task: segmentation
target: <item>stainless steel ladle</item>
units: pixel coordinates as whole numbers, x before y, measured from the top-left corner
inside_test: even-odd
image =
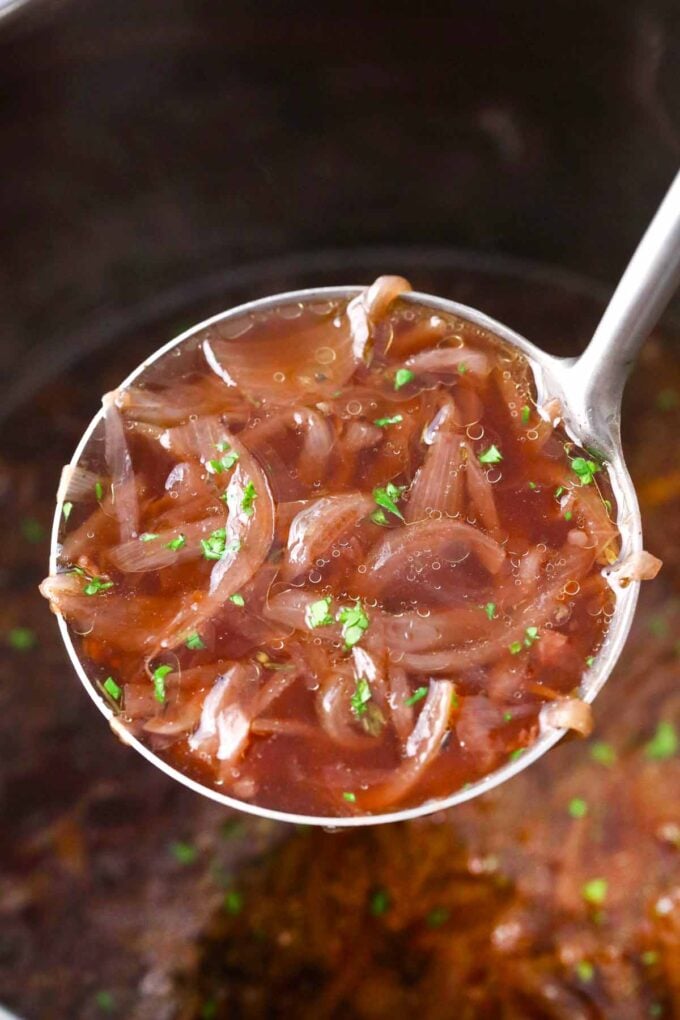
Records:
[[[623,649],[632,622],[639,591],[639,582],[634,580],[625,586],[617,584],[617,565],[642,548],[641,518],[635,491],[625,463],[620,436],[621,401],[625,382],[639,349],[664,310],[680,280],[680,176],[679,172],[625,271],[587,349],[579,358],[562,359],[548,354],[512,330],[475,309],[450,300],[414,292],[403,295],[405,300],[457,316],[497,335],[526,355],[534,371],[539,406],[556,397],[561,403],[565,427],[577,444],[594,449],[605,461],[616,498],[622,547],[619,561],[606,571],[616,596],[616,607],[601,651],[582,679],[581,698],[591,703],[609,677]],[[124,729],[103,696],[85,672],[63,616],[58,615],[58,624],[71,661],[85,688],[122,740],[167,774],[194,791],[232,808],[276,820],[338,828],[383,823],[413,818],[460,804],[492,789],[532,764],[564,735],[564,730],[545,731],[523,755],[451,796],[383,814],[342,817],[307,816],[269,809],[235,799],[180,773]],[[169,342],[135,370],[121,386],[129,386],[152,363],[208,326],[294,303],[346,300],[355,296],[364,288],[347,286],[302,290],[271,296],[231,309],[195,326]],[[63,500],[58,500],[51,541],[50,573],[58,568],[59,536]],[[99,411],[85,432],[70,463],[76,465],[103,416]]]

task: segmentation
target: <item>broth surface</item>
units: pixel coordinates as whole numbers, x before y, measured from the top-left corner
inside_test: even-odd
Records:
[[[180,770],[239,799],[290,812],[332,816],[390,810],[449,794],[523,752],[539,734],[540,716],[561,702],[576,728],[589,729],[588,708],[578,701],[579,684],[602,641],[615,599],[601,571],[616,558],[618,537],[604,465],[571,444],[558,422],[559,408],[537,409],[529,364],[496,337],[465,321],[395,297],[387,282],[352,302],[283,306],[268,313],[210,325],[148,367],[132,386],[105,398],[105,418],[67,482],[60,573],[43,583],[43,592],[67,619],[89,674],[120,713],[116,720]]]

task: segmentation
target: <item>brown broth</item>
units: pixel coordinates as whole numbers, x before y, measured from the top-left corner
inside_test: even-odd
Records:
[[[117,392],[112,421],[96,430],[79,464],[88,471],[63,528],[60,572],[43,590],[70,625],[87,672],[101,686],[111,676],[119,721],[170,764],[208,786],[269,808],[325,816],[384,811],[442,797],[498,767],[532,743],[539,731],[539,714],[545,703],[576,695],[589,659],[600,647],[614,598],[601,572],[618,548],[606,471],[599,465],[587,485],[571,465],[574,458],[593,459],[538,413],[528,362],[498,338],[461,319],[398,300],[376,321],[368,321],[360,303],[296,306],[210,327],[158,359],[129,389]],[[360,605],[359,630],[343,634],[337,611]],[[326,598],[332,622],[310,627],[309,605]],[[212,539],[217,558],[206,558],[200,542],[226,526],[227,535]],[[160,553],[163,565],[130,571],[133,561]],[[376,490],[392,486],[393,509],[375,503]],[[398,387],[396,373],[410,365],[414,376]],[[484,464],[481,457],[494,446],[503,459]],[[118,459],[110,438],[119,426]],[[301,539],[288,548],[291,530]],[[169,666],[154,685],[153,673]]]

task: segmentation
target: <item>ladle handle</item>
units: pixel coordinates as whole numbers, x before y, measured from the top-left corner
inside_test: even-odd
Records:
[[[678,172],[628,265],[587,348],[569,370],[569,385],[575,398],[578,393],[578,405],[592,435],[615,436],[618,430],[621,400],[626,379],[642,344],[656,324],[680,282],[680,172]]]

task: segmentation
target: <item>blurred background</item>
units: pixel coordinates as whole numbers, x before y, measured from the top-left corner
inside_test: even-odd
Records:
[[[627,450],[643,501],[648,547],[666,560],[665,572],[645,597],[626,662],[597,707],[607,753],[573,743],[484,801],[430,821],[351,835],[316,833],[236,818],[180,789],[115,743],[67,667],[54,624],[34,589],[46,570],[51,507],[59,471],[105,391],[178,330],[244,299],[315,283],[363,283],[382,272],[400,272],[418,286],[479,306],[547,348],[572,354],[585,344],[609,292],[680,162],[680,7],[676,0],[534,0],[431,3],[423,14],[366,3],[326,4],[205,0],[13,0],[0,6],[0,147],[2,452],[0,506],[4,520],[0,684],[0,804],[5,833],[0,846],[0,1002],[21,1018],[374,1017],[387,1016],[541,1018],[680,1016],[678,759],[655,760],[643,751],[660,719],[677,719],[678,524],[678,329],[672,311],[645,351],[627,396]],[[617,891],[604,917],[592,919],[578,892],[596,861]],[[566,807],[589,790],[591,823],[571,817]]]

